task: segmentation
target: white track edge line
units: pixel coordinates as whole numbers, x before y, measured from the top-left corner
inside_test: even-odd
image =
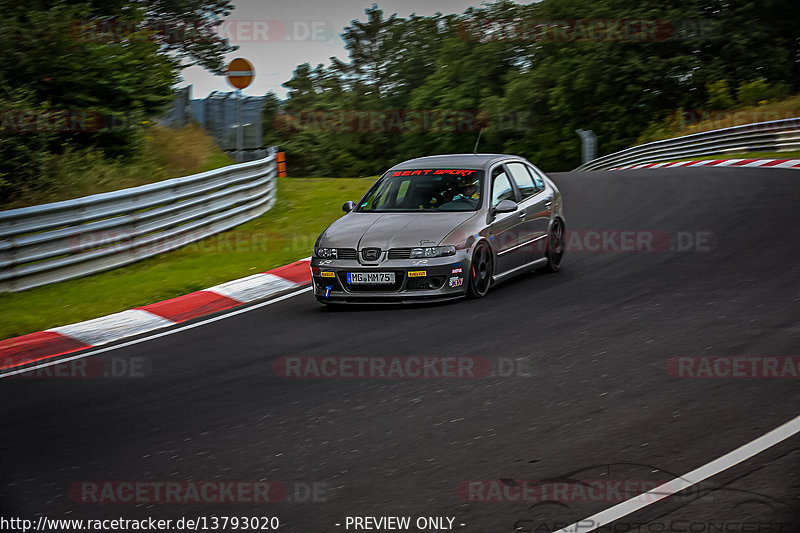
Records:
[[[18,374],[25,373],[70,361],[129,346],[157,338],[169,335],[204,325],[240,314],[281,301],[311,290],[312,286],[308,286],[287,294],[256,304],[252,305],[190,324],[167,330],[112,346],[108,346],[73,356],[45,362],[37,365],[9,372],[0,373],[0,379],[6,378]]]
[[[653,489],[559,530],[554,533],[588,533],[663,499],[703,481],[754,456],[800,432],[800,415],[784,424],[720,457],[684,475],[680,476]]]

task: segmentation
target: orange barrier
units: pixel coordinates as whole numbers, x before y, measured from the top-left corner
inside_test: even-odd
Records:
[[[287,177],[287,168],[286,163],[285,152],[281,152],[277,152],[276,156],[277,168],[277,173],[278,177]]]

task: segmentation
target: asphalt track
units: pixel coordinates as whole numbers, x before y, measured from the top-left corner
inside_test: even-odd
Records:
[[[205,515],[279,516],[283,531],[343,531],[346,516],[452,516],[459,531],[551,531],[613,505],[614,501],[563,501],[541,504],[462,501],[456,490],[466,480],[542,480],[549,479],[666,480],[705,464],[800,414],[798,379],[677,379],[667,372],[668,359],[680,356],[798,356],[800,349],[800,175],[795,170],[731,168],[689,169],[553,174],[564,195],[568,230],[658,231],[689,249],[636,252],[570,250],[560,274],[529,274],[497,286],[482,300],[408,308],[357,308],[333,312],[318,307],[310,292],[192,329],[107,352],[98,357],[146,361],[145,377],[109,379],[0,379],[0,404],[3,426],[0,448],[0,515],[5,517],[96,518],[174,518]],[[754,521],[784,524],[782,531],[795,531],[800,517],[800,438],[794,437],[678,496],[652,505],[625,520],[629,531],[632,524],[735,523]],[[471,356],[522,361],[530,374],[463,379],[285,379],[275,375],[273,362],[283,356]],[[285,501],[273,504],[96,504],[71,501],[68,488],[81,480],[121,481],[273,480],[292,488],[318,483],[318,501]],[[686,235],[701,236],[701,245],[688,246]]]

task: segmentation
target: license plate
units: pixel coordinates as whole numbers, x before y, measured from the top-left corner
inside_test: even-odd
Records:
[[[371,272],[367,273],[347,272],[347,284],[395,284],[395,273],[391,272]]]

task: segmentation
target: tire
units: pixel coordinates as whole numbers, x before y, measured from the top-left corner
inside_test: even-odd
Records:
[[[560,265],[564,254],[565,224],[559,219],[555,219],[548,234],[546,256],[548,260],[546,265],[535,270],[540,273],[552,273],[560,271]]]
[[[467,287],[467,296],[470,298],[480,298],[486,295],[491,287],[493,271],[493,257],[492,252],[488,245],[484,242],[479,242],[474,251],[471,262]]]

